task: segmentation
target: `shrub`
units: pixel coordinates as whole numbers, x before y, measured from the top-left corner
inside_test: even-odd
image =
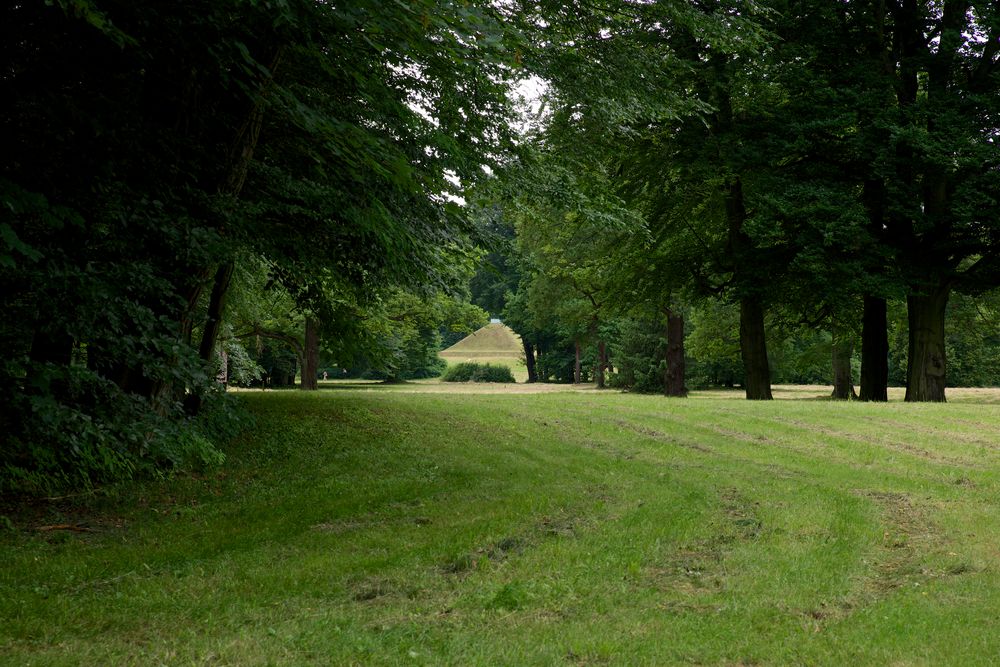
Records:
[[[448,367],[442,376],[442,380],[446,382],[486,382],[509,383],[516,382],[509,368],[505,366],[467,362],[464,362]]]
[[[79,366],[60,368],[50,366],[48,374],[36,373],[36,382],[48,381],[58,387],[58,393],[45,394],[7,391],[0,412],[0,426],[6,434],[6,442],[0,450],[0,495],[43,495],[107,485],[140,477],[164,476],[178,470],[205,470],[221,465],[225,457],[216,445],[231,439],[251,421],[249,415],[237,400],[216,389],[206,392],[201,412],[197,418],[186,417],[179,403],[152,405],[150,400],[123,391],[114,384]]]
[[[544,354],[540,354],[536,362],[536,369],[539,379],[544,382],[553,381],[557,383],[574,383],[575,350],[571,344],[557,344],[550,347],[545,348]],[[589,382],[589,372],[596,359],[590,345],[584,349],[584,355],[581,361],[581,382]]]
[[[666,358],[665,324],[651,318],[643,319],[622,318],[617,323],[615,334],[610,342],[610,354],[616,370],[608,375],[608,386],[638,393],[663,393]]]

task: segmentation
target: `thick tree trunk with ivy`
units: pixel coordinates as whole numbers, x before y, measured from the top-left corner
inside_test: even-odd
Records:
[[[667,318],[667,332],[666,366],[664,380],[664,395],[675,397],[686,397],[688,392],[685,381],[684,324],[683,316],[668,311]]]
[[[318,390],[319,334],[317,321],[312,317],[305,317],[305,331],[301,380],[301,390]]]
[[[574,376],[574,384],[581,384],[581,347],[579,341],[575,341]]]
[[[853,383],[851,363],[854,346],[853,340],[849,335],[845,335],[841,332],[833,331],[832,352],[833,390],[831,397],[836,400],[849,400],[857,398]]]
[[[524,351],[526,368],[527,370],[527,383],[534,383],[538,381],[536,366],[535,362],[534,347],[527,339],[522,337],[522,342]]]
[[[756,298],[746,297],[740,300],[740,346],[745,376],[744,385],[747,400],[772,400],[772,395],[767,350],[763,307]]]
[[[887,303],[885,299],[866,295],[864,300],[862,327],[861,370],[860,385],[860,401],[887,402],[888,368],[888,349]]]
[[[946,385],[945,313],[951,287],[943,284],[925,294],[908,296],[907,300],[909,335],[907,374],[907,384],[905,400],[909,402],[944,402]]]

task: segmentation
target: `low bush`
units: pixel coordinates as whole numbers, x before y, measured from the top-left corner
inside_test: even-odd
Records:
[[[137,478],[163,477],[180,470],[202,471],[222,465],[225,457],[218,447],[252,424],[252,418],[239,400],[216,389],[205,391],[199,417],[186,416],[179,402],[155,405],[149,400],[123,391],[116,385],[79,366],[60,368],[49,365],[47,375],[37,372],[34,378],[58,386],[58,394],[0,392],[0,426],[5,435],[4,447],[0,448],[0,496],[33,496],[58,494],[114,484]]]
[[[441,377],[444,382],[486,382],[513,383],[515,380],[508,366],[499,366],[469,362],[463,362],[453,366],[449,366]]]

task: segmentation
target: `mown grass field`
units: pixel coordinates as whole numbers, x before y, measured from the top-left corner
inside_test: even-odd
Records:
[[[462,665],[693,664],[966,665],[1000,660],[1000,392],[952,392],[949,405],[868,404],[805,400],[747,403],[731,393],[710,392],[679,400],[591,391],[461,394],[343,388],[244,394],[257,416],[256,428],[231,445],[226,469],[91,499],[83,510],[57,500],[20,516],[0,536],[0,662],[7,664],[353,664]],[[39,524],[77,523],[95,532],[34,531]],[[819,397],[823,391],[791,390],[783,395]]]

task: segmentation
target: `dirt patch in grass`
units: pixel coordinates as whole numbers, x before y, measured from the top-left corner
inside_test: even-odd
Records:
[[[742,543],[759,539],[766,531],[757,514],[758,502],[752,500],[733,487],[721,489],[719,496],[719,517],[713,524],[713,535],[679,546],[664,562],[644,567],[637,581],[638,586],[652,588],[669,594],[672,598],[661,603],[661,608],[679,612],[704,613],[714,610],[718,603],[708,598],[725,590],[725,577],[722,564],[730,551]]]
[[[448,558],[439,568],[442,573],[450,575],[461,575],[477,569],[483,569],[501,564],[519,555],[549,539],[559,539],[574,538],[579,531],[595,524],[595,519],[580,516],[568,510],[564,510],[553,514],[541,517],[535,525],[522,533],[509,535],[464,553],[460,553]]]
[[[384,577],[374,576],[361,579],[349,586],[349,597],[353,602],[368,603],[391,599],[401,599],[414,600],[425,596],[427,591],[406,582]]]
[[[752,501],[742,494],[735,488],[729,488],[724,491],[722,495],[724,511],[735,532],[738,539],[748,540],[758,538],[763,531],[763,526],[756,513],[756,507],[759,507],[759,502]]]
[[[904,493],[867,491],[861,494],[872,500],[880,507],[884,521],[882,540],[880,544],[882,558],[876,565],[875,576],[870,580],[873,587],[878,590],[892,590],[906,583],[908,579],[919,572],[915,567],[921,553],[936,540],[934,528],[923,509],[914,504],[910,496]]]
[[[920,564],[927,553],[938,546],[943,538],[938,528],[930,518],[927,509],[914,502],[911,496],[904,493],[884,491],[859,491],[855,494],[874,502],[880,509],[882,535],[874,552],[863,563],[864,567],[858,586],[838,600],[822,600],[815,606],[804,609],[787,609],[789,613],[800,615],[805,628],[817,633],[823,631],[827,625],[837,622],[858,610],[874,605],[905,586],[920,586],[933,577],[945,574],[931,572]]]
[[[533,544],[528,538],[517,536],[508,536],[484,546],[476,548],[470,552],[456,555],[446,560],[440,569],[443,573],[451,575],[461,575],[477,569],[484,569],[504,563],[509,558],[521,554]]]

